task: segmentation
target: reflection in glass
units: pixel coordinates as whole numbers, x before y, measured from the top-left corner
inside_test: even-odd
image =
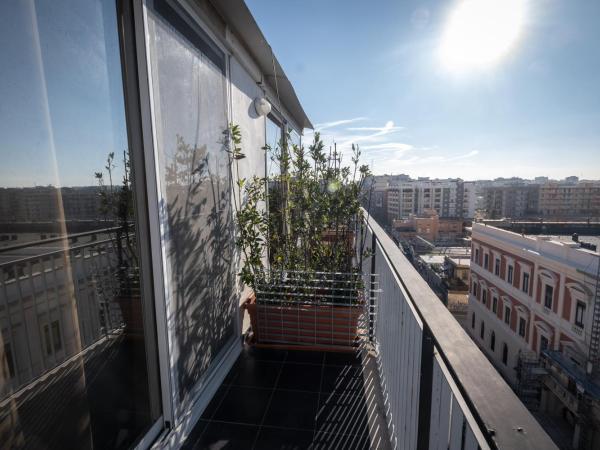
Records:
[[[180,402],[190,401],[195,394],[194,388],[202,385],[201,381],[234,337],[235,289],[235,270],[233,266],[233,241],[230,202],[230,183],[228,159],[223,140],[227,124],[227,99],[224,54],[180,11],[175,11],[163,1],[154,1],[154,9],[148,11],[151,72],[159,173],[161,218],[166,252],[169,313],[169,328],[175,331],[176,342],[170,352],[175,366],[175,383]]]
[[[149,388],[153,365],[148,362],[142,314],[142,297],[126,132],[115,2],[96,0],[64,0],[52,2],[2,2],[0,6],[0,53],[3,59],[0,75],[0,150],[3,159],[0,175],[0,448],[86,449],[127,448],[137,442],[160,415],[158,387]]]
[[[276,152],[281,151],[282,145],[281,145],[283,136],[282,131],[282,126],[269,117],[266,118],[266,146],[267,150],[266,155],[266,162],[267,166],[266,175],[270,178],[280,175],[280,169]]]

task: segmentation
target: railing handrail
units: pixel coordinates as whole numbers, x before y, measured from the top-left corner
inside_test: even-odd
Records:
[[[20,264],[25,264],[30,261],[37,260],[41,259],[41,258],[63,254],[68,252],[72,252],[76,250],[80,250],[88,247],[92,247],[97,246],[102,244],[111,243],[114,241],[112,238],[102,240],[98,241],[93,241],[77,245],[78,246],[71,246],[65,249],[52,250],[45,253],[41,253],[34,255],[1,263],[0,264],[0,269],[4,268],[8,266],[12,266]]]
[[[435,348],[445,363],[465,402],[491,447],[514,449],[550,449],[557,448],[555,444],[484,355],[443,304],[389,236],[372,217],[367,217],[366,222],[384,252],[408,297],[423,324],[426,331],[431,335]]]
[[[2,247],[0,247],[0,252],[7,251],[17,250],[51,243],[69,240],[75,238],[83,237],[92,235],[96,234],[107,233],[121,229],[123,228],[118,226],[117,227],[113,227],[98,229],[91,231],[84,232],[64,235],[53,238],[50,238],[34,241]]]

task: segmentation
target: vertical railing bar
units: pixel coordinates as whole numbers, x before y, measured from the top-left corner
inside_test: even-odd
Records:
[[[54,365],[58,364],[57,363],[56,349],[54,348],[54,344],[52,336],[51,321],[51,307],[48,293],[48,289],[46,281],[46,277],[44,263],[41,257],[38,262],[41,264],[41,275],[40,279],[43,283],[44,291],[44,296],[46,303],[47,314],[50,337],[50,339],[52,342],[53,355]],[[32,289],[35,294],[35,285],[32,279]],[[61,342],[64,343],[64,339],[61,333]],[[60,309],[58,310],[59,316],[59,325],[60,323]],[[63,328],[59,326],[59,332]],[[31,277],[33,280],[33,273]]]
[[[13,342],[15,339],[15,335],[14,328],[12,322],[12,315],[10,309],[10,304],[8,300],[8,291],[6,285],[6,280],[4,280],[4,274],[0,273],[3,290],[4,296],[4,305],[7,316],[9,328],[10,344],[14,349]],[[15,372],[17,385],[20,385],[20,377],[16,355],[16,351],[13,351],[14,356],[13,359],[13,365]],[[15,387],[11,386],[11,390]]]
[[[17,289],[19,297],[19,301],[25,334],[28,349],[30,366],[30,374],[32,379],[34,377],[33,366],[33,359],[29,340],[30,336],[29,333],[29,329],[26,318],[25,309],[23,303],[24,303],[23,292],[21,286],[19,272],[19,267],[17,264],[15,267],[15,285]],[[42,367],[46,368],[45,365],[42,356]],[[41,329],[37,332],[41,337]],[[43,344],[41,347],[43,353]]]

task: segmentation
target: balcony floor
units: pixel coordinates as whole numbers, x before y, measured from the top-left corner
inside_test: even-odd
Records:
[[[184,445],[185,449],[385,449],[390,447],[375,359],[369,356],[362,358],[354,354],[277,350],[246,347]]]

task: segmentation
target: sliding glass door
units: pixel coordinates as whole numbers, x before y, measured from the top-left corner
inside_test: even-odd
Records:
[[[146,241],[139,237],[146,216],[133,182],[138,174],[131,162],[132,149],[127,131],[116,2],[112,0],[72,0],[42,1],[26,0],[0,3],[0,53],[3,59],[0,74],[0,152],[2,159],[0,166],[0,448],[88,449],[129,448],[161,426],[162,407],[158,378],[152,291],[147,289],[149,262],[141,257]]]
[[[167,324],[170,340],[170,363],[176,415],[188,408],[205,387],[205,381],[234,342],[237,304],[235,294],[236,272],[234,264],[234,242],[232,224],[230,173],[224,133],[228,126],[227,57],[201,29],[195,20],[174,1],[157,0],[146,2],[146,24],[154,139],[161,235],[163,251]]]

